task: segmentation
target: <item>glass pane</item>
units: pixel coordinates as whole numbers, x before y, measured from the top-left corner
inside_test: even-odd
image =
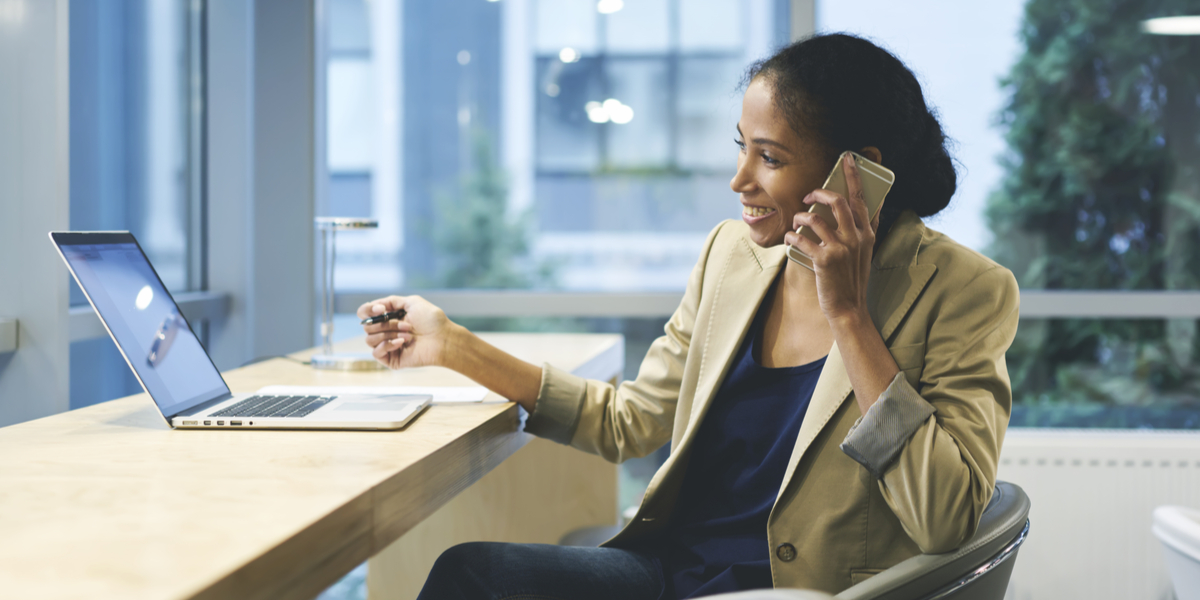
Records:
[[[106,337],[74,342],[70,344],[70,391],[69,406],[71,410],[138,393],[143,391],[134,374],[111,339]]]
[[[191,205],[190,186],[199,173],[191,169],[189,151],[192,109],[190,51],[195,16],[188,1],[115,0],[110,2],[72,2],[69,10],[70,166],[70,227],[74,230],[129,230],[135,234],[165,285],[173,292],[190,290],[199,276],[190,266],[190,255],[201,251],[198,240],[189,240]],[[71,408],[77,408],[142,391],[113,342],[106,337],[71,343]],[[87,305],[86,299],[71,280],[71,305]]]
[[[1024,289],[1129,289],[1160,290],[1200,288],[1200,129],[1200,37],[1152,35],[1140,27],[1146,18],[1184,14],[1156,2],[1057,3],[1045,0],[974,3],[927,3],[926,8],[878,0],[851,3],[821,1],[818,6],[819,29],[858,32],[885,43],[916,71],[956,145],[963,167],[961,187],[950,209],[930,223],[966,245],[986,252],[1013,270]]]
[[[737,196],[728,189],[738,153],[731,141],[741,100],[736,88],[743,69],[776,43],[777,19],[787,19],[786,2],[735,0],[714,3],[519,0],[404,3],[393,0],[337,0],[328,20],[331,42],[327,71],[328,202],[318,213],[371,216],[380,221],[379,230],[338,235],[336,288],[340,291],[400,292],[424,288],[469,287],[610,290],[682,290],[707,232],[722,220],[739,215]]]
[[[604,25],[606,33],[606,51],[615,54],[662,54],[668,51],[671,45],[670,34],[670,8],[668,0],[638,0],[624,3],[621,9],[606,16]]]
[[[736,133],[736,126],[741,112],[741,95],[733,82],[737,82],[743,71],[742,62],[735,58],[685,58],[680,61],[678,73],[679,85],[679,100],[676,129],[679,133],[678,154],[679,166],[684,169],[718,170],[732,177],[736,164],[736,155],[730,152]]]
[[[1006,356],[1014,391],[1014,405],[1010,426],[1200,429],[1200,341],[1195,320],[1022,319],[1016,340]]]
[[[667,167],[671,161],[670,150],[670,131],[673,108],[670,104],[669,88],[662,83],[669,79],[667,60],[661,59],[610,59],[606,64],[610,92],[603,98],[598,98],[602,103],[600,110],[605,111],[608,122],[602,125],[608,135],[607,164],[615,168],[625,167],[646,169]]]
[[[338,172],[353,171],[368,171],[372,165],[375,146],[373,117],[375,113],[373,104],[375,100],[373,72],[369,58],[356,57],[330,59],[327,82],[329,90],[327,110],[329,129],[340,134],[329,139],[327,152],[329,168]]]
[[[597,52],[597,13],[595,0],[535,0],[536,12],[536,53],[557,55],[563,48],[572,48],[584,55],[591,55]]]
[[[679,0],[680,24],[680,47],[683,52],[739,52],[742,46],[743,12],[749,8],[749,4],[732,0]]]
[[[597,169],[600,163],[599,126],[588,119],[587,102],[603,100],[605,95],[600,60],[585,57],[572,63],[564,63],[557,57],[538,59],[538,80],[540,84],[536,93],[537,113],[537,164],[539,169],[547,171],[568,171],[585,172]]]
[[[72,2],[70,13],[70,225],[73,230],[130,230],[137,238],[170,291],[188,290],[188,169],[189,94],[188,45],[189,1],[126,0],[111,2]],[[77,288],[72,295],[72,304],[87,303]]]

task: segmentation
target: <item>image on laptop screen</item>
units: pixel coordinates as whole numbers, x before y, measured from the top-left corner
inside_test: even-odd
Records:
[[[169,417],[194,406],[230,393],[228,388],[131,234],[126,233],[64,234],[55,233],[54,238],[85,292],[102,318],[140,380],[164,414]]]

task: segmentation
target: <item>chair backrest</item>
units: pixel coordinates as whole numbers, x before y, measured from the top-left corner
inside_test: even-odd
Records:
[[[949,600],[955,598],[968,598],[982,600],[1003,600],[1018,548],[1028,533],[1030,500],[1021,488],[1013,484],[998,481],[991,499],[984,511],[976,534],[959,549],[945,554],[919,555],[902,562],[836,595],[837,600]]]

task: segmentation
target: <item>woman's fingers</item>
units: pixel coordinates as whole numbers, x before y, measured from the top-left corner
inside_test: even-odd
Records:
[[[364,325],[363,329],[367,334],[371,334],[390,331],[411,332],[413,328],[412,324],[404,320],[397,320],[393,319],[385,322]]]
[[[361,305],[356,311],[356,315],[360,320],[365,319],[373,315],[372,308],[377,301],[372,300]]]
[[[848,206],[853,217],[856,228],[861,231],[869,224],[868,210],[865,201],[865,196],[857,163],[852,154],[846,153],[843,159],[845,175],[849,197]],[[836,215],[841,223],[842,215]]]
[[[388,341],[400,338],[409,339],[413,335],[409,332],[387,331],[368,335],[366,339],[366,344],[373,347],[384,341]]]
[[[359,319],[364,319],[389,312],[393,312],[403,307],[406,303],[406,298],[394,295],[370,301],[360,306],[356,312]]]
[[[398,361],[400,355],[404,350],[405,346],[411,342],[412,338],[411,334],[402,334],[397,337],[380,341],[372,346],[372,355],[377,359],[389,365],[399,366]]]
[[[785,233],[784,242],[788,245],[794,247],[811,259],[820,251],[820,246],[805,236],[792,232]]]
[[[822,204],[827,206],[831,211],[836,222],[829,225],[831,231],[836,230],[840,231],[842,223],[854,224],[855,220],[847,199],[837,193],[823,189],[816,189],[804,201],[809,204]],[[848,231],[856,228],[849,227]],[[828,239],[822,236],[822,240]]]
[[[794,221],[799,226],[804,226],[809,228],[821,239],[823,243],[829,243],[837,240],[836,234],[834,228],[819,215],[815,213],[798,213]],[[804,239],[810,242],[805,236],[793,233],[796,237]]]
[[[378,323],[371,323],[363,325],[364,332],[368,334],[366,340],[367,345],[372,348],[375,357],[390,366],[394,366],[384,358],[392,350],[401,348],[404,343],[395,343],[399,339],[411,339],[412,324],[402,319],[393,319]],[[408,298],[393,295],[368,302],[359,307],[356,313],[360,320],[390,312],[394,312],[408,305]],[[380,348],[381,344],[387,348]]]

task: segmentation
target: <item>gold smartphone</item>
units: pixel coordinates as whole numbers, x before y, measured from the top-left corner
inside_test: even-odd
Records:
[[[822,188],[836,193],[849,199],[849,193],[844,170],[844,157],[851,154],[857,166],[869,217],[872,221],[878,213],[895,179],[894,173],[885,167],[851,151],[845,151],[838,159]],[[814,203],[809,208],[808,212],[817,214],[835,230],[839,227],[831,209],[826,204]],[[796,247],[788,246],[787,255],[789,259],[811,270],[813,269],[811,259]],[[801,226],[795,231],[818,244],[822,243],[820,237],[808,227]]]

